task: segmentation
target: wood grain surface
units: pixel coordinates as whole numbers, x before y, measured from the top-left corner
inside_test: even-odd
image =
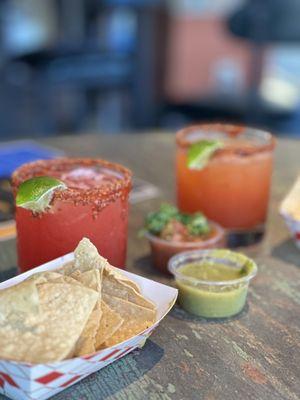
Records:
[[[300,400],[300,270],[300,251],[296,249],[278,212],[278,205],[300,171],[300,141],[279,140],[276,151],[274,175],[269,218],[265,239],[260,245],[245,249],[246,253],[254,257],[259,267],[259,273],[251,286],[247,305],[240,315],[229,320],[213,321],[193,317],[176,306],[150,338],[144,348],[131,354],[57,395],[52,399],[93,400],[109,399],[124,400],[186,400]],[[174,135],[166,133],[126,134],[118,136],[92,135],[70,136],[48,139],[43,141],[66,151],[67,155],[101,157],[119,162],[131,168],[136,176],[157,185],[162,191],[162,197],[131,206],[127,266],[130,271],[172,285],[170,277],[163,276],[152,268],[147,241],[137,238],[137,231],[141,227],[145,214],[156,207],[162,199],[174,200]],[[5,279],[14,273],[16,264],[15,241],[0,242],[0,264],[1,278]]]

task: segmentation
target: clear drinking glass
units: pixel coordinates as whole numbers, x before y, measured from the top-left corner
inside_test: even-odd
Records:
[[[190,127],[179,131],[176,136],[177,149],[176,156],[177,198],[178,207],[183,211],[193,213],[200,210],[210,219],[218,223],[228,231],[228,242],[230,246],[248,245],[255,242],[263,236],[267,214],[271,182],[273,159],[273,152],[275,145],[275,140],[270,133],[253,128],[221,124],[207,124]],[[190,145],[202,140],[220,140],[224,147],[216,151],[205,167],[199,170],[189,168],[187,164],[187,153]]]
[[[15,195],[19,185],[25,180],[38,176],[48,176],[60,179],[66,184],[67,189],[55,192],[49,208],[45,212],[34,214],[29,210],[16,206],[17,245],[20,270],[24,271],[56,258],[74,250],[78,243],[84,236],[90,239],[98,249],[101,255],[108,259],[111,264],[124,269],[126,256],[128,211],[128,197],[131,186],[131,171],[120,165],[97,159],[84,159],[62,158],[53,160],[43,160],[23,165],[14,172],[12,179],[13,188]]]

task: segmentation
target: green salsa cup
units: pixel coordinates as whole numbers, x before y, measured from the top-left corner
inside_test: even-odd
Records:
[[[213,249],[211,250],[205,250],[185,252],[177,255],[171,258],[168,265],[169,271],[174,275],[177,286],[179,290],[179,304],[188,312],[206,318],[224,318],[233,316],[239,313],[243,308],[245,304],[250,280],[257,274],[257,267],[254,261],[242,254],[222,249]]]

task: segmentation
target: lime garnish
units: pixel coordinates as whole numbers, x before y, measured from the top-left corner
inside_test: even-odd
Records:
[[[225,145],[221,141],[217,140],[202,140],[190,146],[188,150],[187,159],[188,168],[200,170],[200,169],[204,168],[215,151],[223,147]]]
[[[28,209],[34,212],[42,212],[46,210],[49,206],[54,194],[55,190],[61,190],[66,189],[66,185],[61,181],[57,179],[51,177],[43,176],[39,176],[27,180],[20,184],[16,197],[16,206]]]

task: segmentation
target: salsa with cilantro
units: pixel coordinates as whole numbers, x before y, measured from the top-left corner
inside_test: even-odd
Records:
[[[155,267],[161,271],[168,273],[167,266],[169,259],[173,256],[184,251],[202,249],[221,247],[225,247],[225,234],[223,229],[217,224],[211,221],[207,220],[203,214],[199,212],[192,214],[182,213],[174,206],[163,202],[158,211],[149,213],[145,220],[145,225],[141,233],[148,238],[151,249],[153,263]]]
[[[213,228],[204,215],[199,212],[193,214],[181,213],[175,206],[165,203],[163,203],[158,211],[149,213],[145,222],[145,231],[160,238],[168,241],[185,242],[192,242],[209,238],[213,233]]]

